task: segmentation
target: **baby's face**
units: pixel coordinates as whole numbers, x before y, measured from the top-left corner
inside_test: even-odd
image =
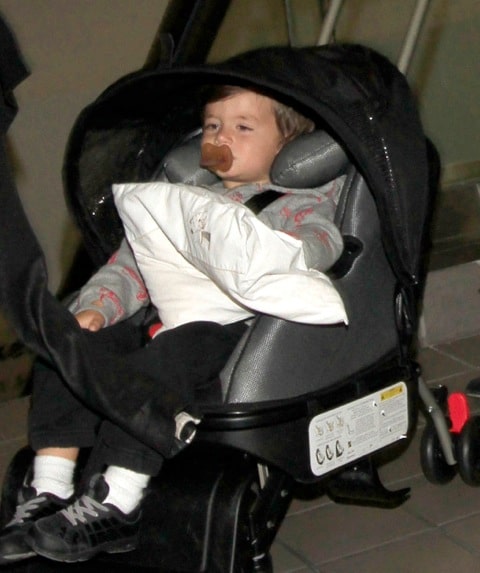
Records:
[[[227,145],[231,151],[234,159],[228,170],[223,172],[217,169],[212,168],[221,178],[226,188],[231,188],[248,183],[267,183],[269,179],[270,168],[276,155],[282,147],[283,139],[277,125],[274,112],[273,101],[268,97],[245,90],[224,99],[206,105],[204,116],[202,143],[210,143],[214,145]]]

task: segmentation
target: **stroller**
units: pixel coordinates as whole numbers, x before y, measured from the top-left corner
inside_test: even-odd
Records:
[[[163,180],[200,185],[210,183],[212,175],[198,167],[201,90],[208,84],[253,84],[315,118],[317,131],[286,147],[272,173],[272,182],[298,188],[320,186],[342,174],[346,175],[335,218],[345,240],[344,254],[329,272],[344,301],[350,325],[310,326],[263,315],[256,317],[221,373],[196,395],[203,417],[193,444],[166,464],[165,471],[151,482],[138,549],[128,554],[100,558],[114,564],[150,570],[221,573],[272,572],[269,550],[289,506],[297,483],[319,485],[334,501],[394,508],[407,500],[409,490],[389,491],[381,483],[377,469],[383,455],[394,455],[407,446],[417,422],[419,386],[429,410],[436,402],[421,380],[412,349],[423,282],[424,251],[432,202],[438,179],[438,157],[423,133],[411,92],[402,74],[389,61],[370,49],[353,44],[310,48],[266,48],[249,52],[217,65],[167,67],[130,74],[112,85],[81,113],[72,131],[66,154],[64,172],[67,196],[92,262],[101,266],[119,245],[124,231],[113,204],[111,183]],[[3,505],[6,514],[14,503],[8,496],[22,477],[31,452],[21,451],[12,462],[4,488]],[[429,450],[433,465],[439,457],[436,442]],[[85,470],[86,478],[97,470],[94,459]],[[443,411],[437,426],[446,426]]]

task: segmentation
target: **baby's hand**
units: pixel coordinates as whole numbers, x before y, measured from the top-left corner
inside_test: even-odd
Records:
[[[86,310],[75,313],[75,317],[82,328],[92,331],[97,331],[101,329],[105,324],[105,319],[103,315],[99,312],[94,310]]]

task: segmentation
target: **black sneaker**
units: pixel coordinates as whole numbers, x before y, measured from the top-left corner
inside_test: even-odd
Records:
[[[109,489],[102,475],[92,478],[88,491],[72,504],[54,515],[37,521],[30,530],[26,540],[35,553],[44,557],[63,562],[74,562],[87,560],[101,552],[113,553],[130,551],[136,548],[138,541],[139,525],[141,514],[140,508],[136,508],[129,514],[125,514],[113,505],[101,503],[106,499]]]
[[[26,535],[36,520],[54,514],[71,503],[73,498],[66,500],[59,498],[53,494],[47,493],[38,494],[34,487],[23,485],[18,494],[16,511],[13,517],[0,533],[0,564],[10,564],[34,556],[35,554],[29,545],[25,542]]]

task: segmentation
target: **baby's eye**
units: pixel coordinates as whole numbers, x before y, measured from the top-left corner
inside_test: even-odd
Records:
[[[241,124],[237,126],[237,129],[240,131],[252,131],[253,129],[249,126],[242,124]]]
[[[203,130],[205,132],[210,132],[215,131],[217,130],[219,126],[218,123],[213,122],[209,122],[205,124],[204,123]]]

